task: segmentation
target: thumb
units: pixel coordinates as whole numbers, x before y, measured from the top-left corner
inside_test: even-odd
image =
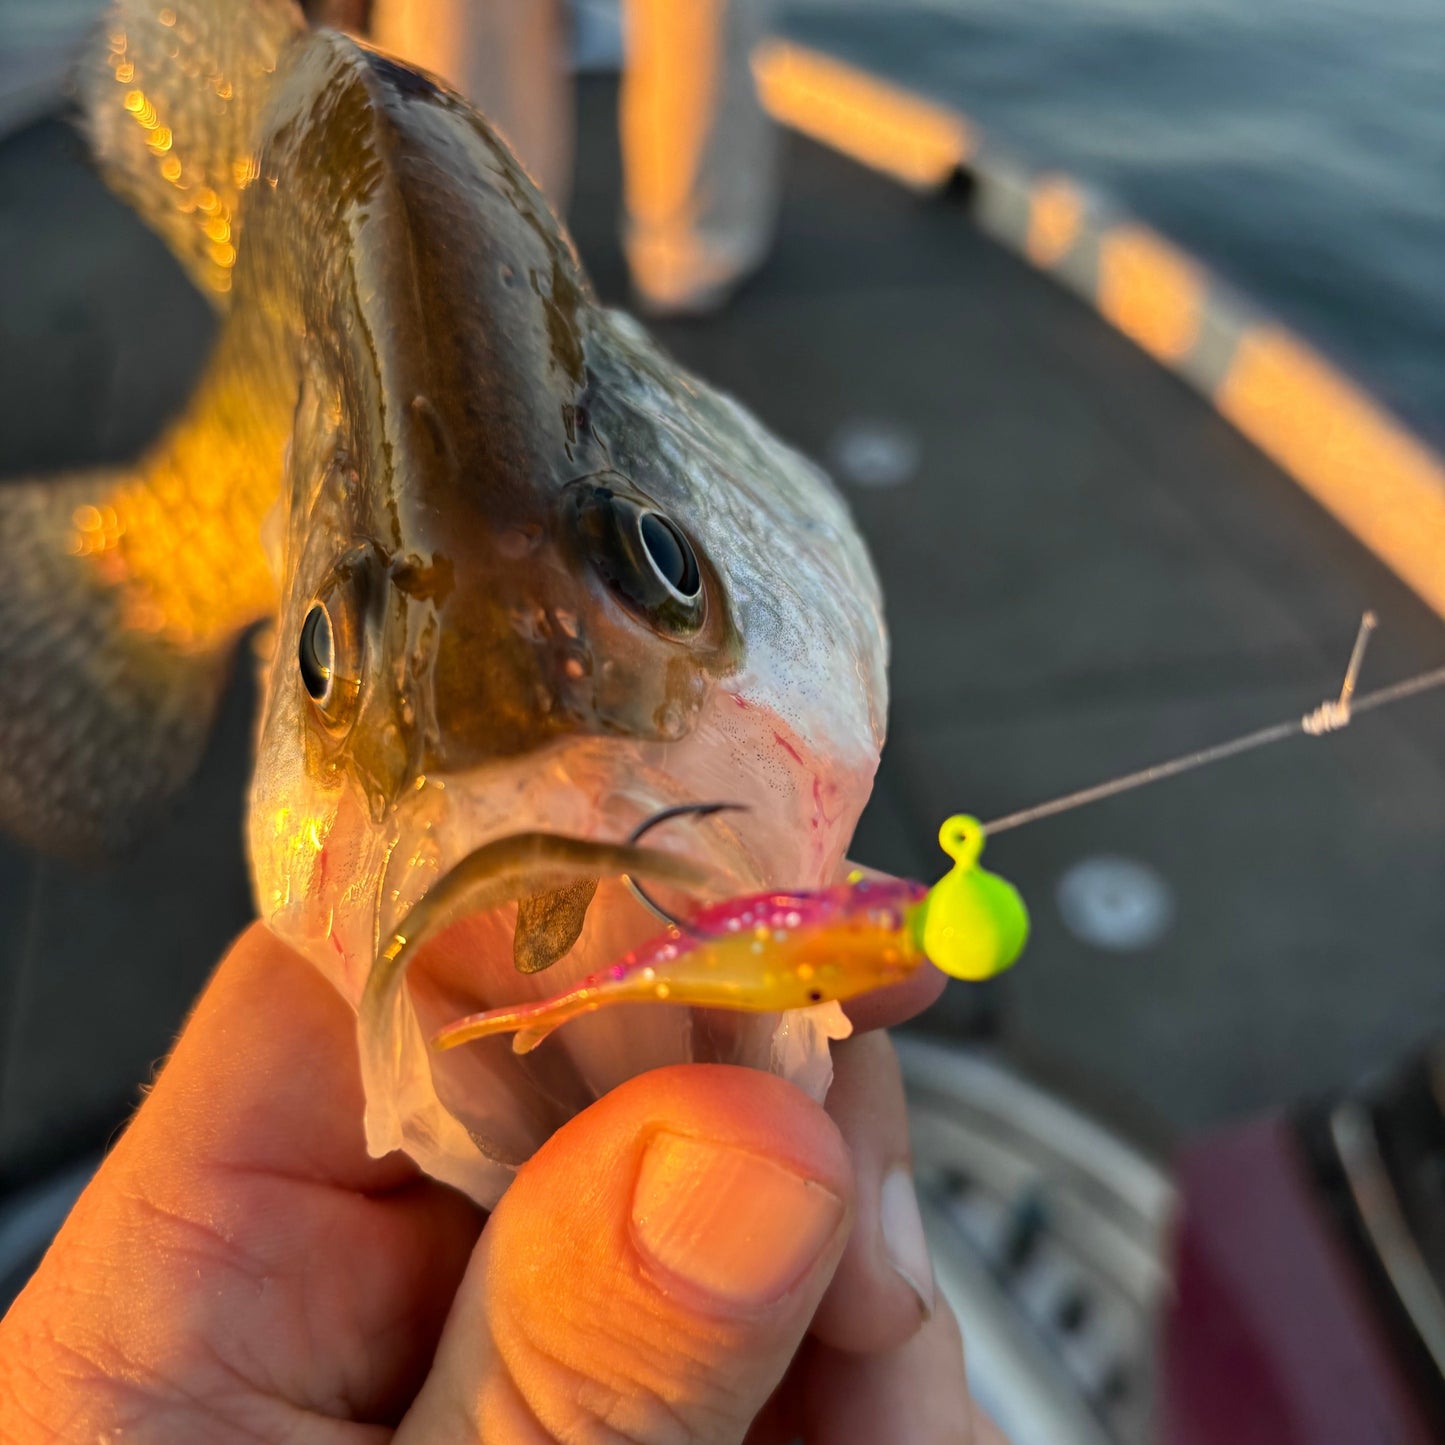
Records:
[[[630,1442],[647,1445],[737,1445],[783,1375],[834,1272],[851,1224],[851,1165],[841,1137],[828,1117],[799,1091],[769,1075],[739,1068],[694,1065],[660,1070],[629,1081],[570,1122],[523,1168],[483,1233],[445,1328],[429,1378],[395,1437],[395,1445],[459,1445],[463,1442]]]

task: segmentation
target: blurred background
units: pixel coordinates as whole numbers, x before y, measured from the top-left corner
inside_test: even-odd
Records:
[[[617,115],[624,17],[604,0],[581,0],[518,27],[573,58],[512,124],[537,124],[536,155],[603,297],[650,311],[665,346],[832,470],[876,553],[894,637],[891,736],[854,856],[897,872],[931,877],[940,806],[991,817],[1308,710],[1336,692],[1362,612],[1379,615],[1362,689],[1445,663],[1445,475],[1431,447],[1445,441],[1445,14],[1434,0],[791,0],[730,38],[764,129],[719,126],[703,175],[733,178],[750,228],[731,272],[686,291],[645,268],[641,201],[625,188]],[[1445,1083],[1432,1048],[1445,1016],[1445,704],[1438,693],[1367,718],[1327,740],[1302,739],[998,838],[989,860],[1031,900],[1036,934],[1022,966],[986,988],[955,986],[905,1041],[920,1174],[943,1282],[965,1322],[976,1388],[1020,1445],[1110,1442],[1347,1442],[1445,1439]],[[242,667],[205,766],[161,835],[115,869],[87,873],[0,846],[0,1270],[12,1290],[130,1107],[225,942],[251,915],[239,833],[254,689]],[[186,396],[214,323],[164,252],[88,170],[62,86],[68,56],[98,7],[75,0],[0,0],[0,470],[13,477],[132,455]],[[335,5],[319,18],[406,32],[406,5]],[[1420,521],[1386,536],[1372,520],[1394,509]]]

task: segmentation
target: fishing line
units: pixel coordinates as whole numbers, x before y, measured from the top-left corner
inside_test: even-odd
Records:
[[[1339,696],[1327,700],[1301,718],[1282,722],[1033,806],[983,825],[987,837],[1096,802],[1302,734],[1319,737],[1345,728],[1356,715],[1400,701],[1445,684],[1445,665],[1357,697],[1355,689],[1368,641],[1378,622],[1374,613],[1364,613]]]
[[[1308,713],[1181,756],[1003,816],[982,826],[987,837],[1094,803],[1300,735],[1319,737],[1344,729],[1358,715],[1413,697],[1445,684],[1445,665],[1358,696],[1355,691],[1369,641],[1377,625],[1376,614],[1367,611],[1362,617],[1338,696],[1324,701]],[[633,844],[658,825],[683,815],[705,817],[722,811],[745,810],[745,805],[723,801],[668,807],[641,822],[626,841]],[[662,920],[684,932],[690,931],[688,924],[665,909],[632,878],[622,878],[634,896]]]

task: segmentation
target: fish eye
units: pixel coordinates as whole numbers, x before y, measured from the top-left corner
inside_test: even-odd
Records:
[[[324,710],[332,692],[334,673],[334,635],[330,617],[323,602],[315,602],[305,617],[300,634],[298,648],[298,661],[302,683],[310,697]]]
[[[701,579],[695,556],[687,539],[670,519],[654,511],[644,511],[639,518],[639,532],[645,553],[659,579],[685,600],[690,601],[700,595]]]
[[[342,732],[353,722],[360,696],[365,647],[363,634],[369,598],[373,595],[374,560],[363,547],[341,559],[311,599],[297,636],[296,662],[300,680],[318,716],[331,732]]]
[[[577,525],[593,566],[630,609],[659,631],[681,636],[697,631],[706,617],[706,593],[700,561],[690,540],[678,523],[645,502],[604,484],[580,488],[575,495]]]

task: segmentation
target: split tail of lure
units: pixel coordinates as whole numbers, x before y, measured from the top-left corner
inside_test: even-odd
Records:
[[[266,610],[271,586],[256,534],[257,495],[237,495],[233,480],[259,481],[237,459],[236,438],[215,422],[214,396],[202,395],[189,413],[211,409],[207,424],[181,422],[132,466],[5,483],[0,489],[0,528],[7,550],[6,576],[0,584],[0,827],[47,851],[76,855],[114,852],[136,834],[159,803],[189,777],[204,750],[238,631]],[[243,8],[222,0],[116,0],[88,43],[75,76],[85,130],[102,178],[165,241],[192,281],[223,311],[240,239],[241,194],[254,173],[251,148],[281,50],[303,23],[288,0],[253,0]]]
[[[512,1032],[512,1052],[521,1056],[531,1052],[562,1025],[613,1000],[581,996],[586,990],[577,990],[535,1004],[492,1010],[461,1020],[442,1031],[433,1042],[436,1049],[445,1050],[485,1037]]]
[[[461,1019],[439,1031],[431,1043],[436,1050],[445,1051],[471,1041],[503,1033],[513,1033],[512,1051],[519,1056],[531,1052],[562,1025],[601,1008],[621,1003],[655,1003],[668,998],[668,990],[647,978],[634,976],[617,979],[588,979],[550,998],[483,1011]],[[766,1011],[769,1006],[766,1000],[753,1004],[740,1004]],[[700,999],[684,996],[672,1001],[699,1004]]]

